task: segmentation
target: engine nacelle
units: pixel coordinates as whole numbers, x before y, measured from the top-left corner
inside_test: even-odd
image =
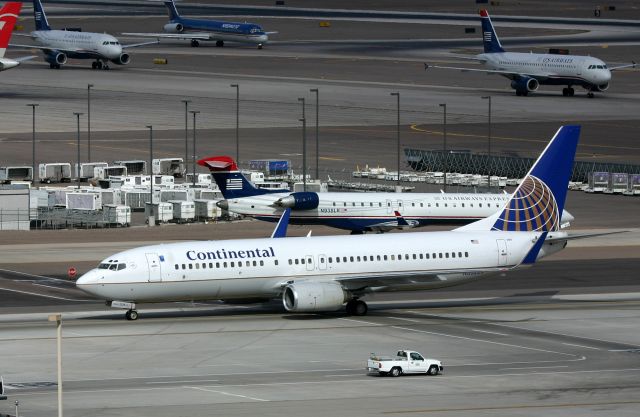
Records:
[[[290,208],[293,210],[309,210],[316,209],[319,205],[319,197],[317,193],[313,192],[295,192],[286,197],[280,198],[273,204],[285,208]]]
[[[125,53],[122,53],[119,57],[111,61],[114,63],[118,65],[127,65],[129,64],[131,59],[129,54]]]
[[[532,92],[536,91],[539,87],[539,81],[534,78],[522,77],[517,80],[513,80],[511,83],[511,87],[517,91],[524,92],[524,91],[528,92]]]
[[[49,54],[47,54],[45,59],[48,63],[53,64],[63,65],[66,64],[67,60],[67,56],[65,53],[61,52],[53,52]]]
[[[184,29],[184,26],[180,23],[171,23],[164,25],[164,31],[168,33],[182,33]]]
[[[592,87],[591,91],[598,91],[602,92],[607,90],[609,87],[609,83],[605,83],[605,84],[596,85]]]
[[[339,310],[348,299],[348,295],[339,283],[331,282],[318,283],[308,282],[301,282],[287,285],[284,290],[283,295],[283,305],[288,312],[300,312],[302,313],[309,312],[334,311]]]

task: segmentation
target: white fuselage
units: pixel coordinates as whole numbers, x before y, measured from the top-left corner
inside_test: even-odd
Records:
[[[518,74],[534,76],[543,84],[555,84],[562,85],[567,84],[566,80],[575,80],[574,85],[584,85],[588,84],[598,86],[608,84],[611,79],[611,73],[604,62],[599,59],[587,56],[545,54],[508,52],[500,53],[484,53],[476,56],[479,60],[484,61],[487,68],[493,70],[513,72]],[[545,82],[544,76],[548,78]]]
[[[421,225],[443,223],[465,223],[489,216],[503,206],[510,196],[506,194],[475,194],[471,193],[459,194],[435,193],[357,193],[323,192],[318,194],[319,202],[318,208],[306,210],[291,210],[291,223],[307,223],[316,218],[331,225],[331,220],[337,224],[344,223],[347,227],[349,222],[360,223],[365,226],[372,224],[396,221],[396,210],[408,221],[418,221]],[[279,199],[291,195],[290,191],[286,192],[231,199],[227,199],[228,211],[264,219],[271,218],[276,221],[282,214],[282,208],[272,204]]]
[[[122,47],[117,39],[111,35],[98,33],[56,30],[31,31],[31,38],[40,45],[49,48],[53,51],[58,50],[63,50],[70,58],[100,58],[112,60],[120,57],[122,53]]]
[[[317,282],[339,281],[345,289],[350,291],[365,287],[370,291],[400,291],[437,288],[454,285],[480,278],[487,274],[512,268],[520,264],[542,233],[536,232],[463,232],[402,233],[385,235],[326,236],[191,242],[147,246],[118,253],[104,260],[99,267],[86,273],[75,283],[79,288],[102,299],[137,302],[153,302],[186,300],[267,298],[278,297],[287,283],[312,281]],[[539,256],[543,256],[562,248],[545,242]],[[380,279],[384,284],[363,284],[363,280]]]

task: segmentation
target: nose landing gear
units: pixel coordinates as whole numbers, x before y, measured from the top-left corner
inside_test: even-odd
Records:
[[[130,321],[134,321],[138,319],[138,313],[137,311],[132,309],[133,310],[128,310],[125,314],[126,319]]]

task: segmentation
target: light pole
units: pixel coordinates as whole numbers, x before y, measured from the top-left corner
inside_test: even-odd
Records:
[[[491,120],[492,114],[492,96],[482,96],[481,99],[488,99],[488,147],[487,170],[487,174],[488,186],[490,189],[491,185],[490,181],[491,175],[491,134],[492,124]]]
[[[397,97],[397,190],[395,191],[399,192],[400,188],[400,92],[394,92],[389,95]]]
[[[35,111],[39,104],[28,104],[25,106],[28,106],[32,107],[32,186],[35,186],[36,169],[35,158]]]
[[[230,87],[235,88],[236,88],[236,163],[240,166],[239,149],[239,84],[231,84]]]
[[[62,352],[61,348],[62,330],[62,323],[61,314],[53,314],[48,316],[48,321],[56,322],[57,326],[57,383],[58,405],[58,417],[63,417],[62,388]]]
[[[186,172],[186,168],[188,161],[188,106],[191,101],[191,100],[190,100],[185,99],[180,101],[185,104],[185,160],[184,158],[185,174]]]
[[[315,133],[316,145],[316,165],[315,176],[319,181],[319,123],[319,88],[310,89],[310,92],[315,93],[316,99],[315,107],[316,109],[316,129]]]
[[[155,209],[153,201],[154,191],[154,179],[152,166],[153,160],[153,125],[146,125],[145,127],[149,129],[149,149],[150,153],[149,155],[150,177],[150,207],[148,219],[148,226],[151,227],[155,226]]]
[[[88,124],[87,131],[88,137],[87,135],[88,143],[88,162],[92,162],[91,155],[91,127],[90,123],[91,119],[91,88],[95,85],[91,84],[88,84],[87,89],[87,106]]]
[[[302,104],[302,118],[298,120],[301,121],[303,125],[302,128],[303,153],[303,191],[307,192],[306,191],[307,187],[306,186],[306,175],[307,171],[306,160],[306,123],[305,102],[305,98],[297,98]]]
[[[196,115],[201,112],[199,111],[193,111],[193,110],[189,112],[193,114],[193,162],[192,160],[193,166],[193,187],[195,187],[196,179]]]
[[[444,160],[444,193],[447,189],[447,177],[448,163],[447,140],[447,104],[443,103],[438,105],[443,108],[443,129],[444,127],[443,134],[443,138]]]
[[[80,186],[80,177],[81,177],[80,173],[81,169],[80,164],[80,124],[79,119],[80,121],[80,116],[84,114],[85,113],[77,112],[72,113],[76,116],[77,120],[77,187],[79,190]]]

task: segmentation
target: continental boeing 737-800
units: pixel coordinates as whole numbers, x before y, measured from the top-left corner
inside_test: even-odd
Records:
[[[608,67],[602,60],[588,56],[528,53],[506,52],[502,47],[487,11],[481,10],[482,35],[484,48],[484,53],[476,55],[473,59],[484,64],[487,69],[477,69],[431,65],[425,64],[425,70],[429,68],[451,69],[465,71],[481,72],[501,75],[511,80],[511,86],[516,92],[516,96],[526,96],[531,92],[535,92],[540,85],[557,85],[566,86],[563,90],[563,96],[573,96],[575,92],[573,86],[580,86],[587,90],[590,98],[594,97],[594,92],[602,92],[608,89],[611,78],[611,72],[622,68],[635,67],[635,63],[613,67]]]
[[[126,65],[130,63],[130,56],[124,49],[157,43],[157,41],[126,45],[121,45],[116,38],[108,34],[88,32],[81,32],[73,30],[53,30],[50,26],[40,0],[33,0],[34,15],[36,30],[25,36],[30,36],[38,45],[26,45],[12,44],[12,46],[27,48],[36,48],[42,50],[51,69],[58,69],[67,62],[67,58],[78,59],[93,59],[92,69],[109,69],[108,62],[112,62],[118,65]]]
[[[125,35],[147,37],[190,40],[193,47],[199,46],[199,41],[215,41],[217,47],[222,47],[226,41],[255,44],[260,49],[269,41],[269,35],[278,32],[265,32],[259,25],[252,23],[243,23],[203,19],[194,19],[182,17],[178,12],[173,0],[165,0],[164,3],[167,9],[169,16],[169,22],[164,27],[164,33],[122,33]]]
[[[452,231],[382,234],[184,242],[141,247],[114,254],[77,280],[76,284],[81,290],[108,301],[112,307],[127,308],[126,317],[131,320],[137,319],[136,303],[172,301],[217,299],[224,300],[270,299],[281,297],[285,309],[292,313],[337,311],[346,305],[347,314],[364,315],[368,308],[362,297],[374,292],[425,290],[466,283],[499,272],[532,265],[538,259],[561,250],[572,237],[559,230],[561,213],[563,209],[580,131],[580,126],[566,126],[560,128],[503,208],[491,216]]]
[[[303,225],[323,225],[353,231],[351,233],[374,232],[383,232],[395,229],[404,229],[432,225],[460,225],[469,223],[489,216],[502,207],[509,197],[507,193],[491,194],[467,193],[403,193],[313,192],[294,192],[279,190],[266,190],[255,187],[239,170],[234,160],[228,156],[215,156],[199,160],[198,164],[208,168],[225,198],[216,204],[222,209],[263,220],[275,222],[281,217],[284,209],[291,208],[290,224]],[[560,223],[564,228],[573,220],[572,216],[564,210]]]

